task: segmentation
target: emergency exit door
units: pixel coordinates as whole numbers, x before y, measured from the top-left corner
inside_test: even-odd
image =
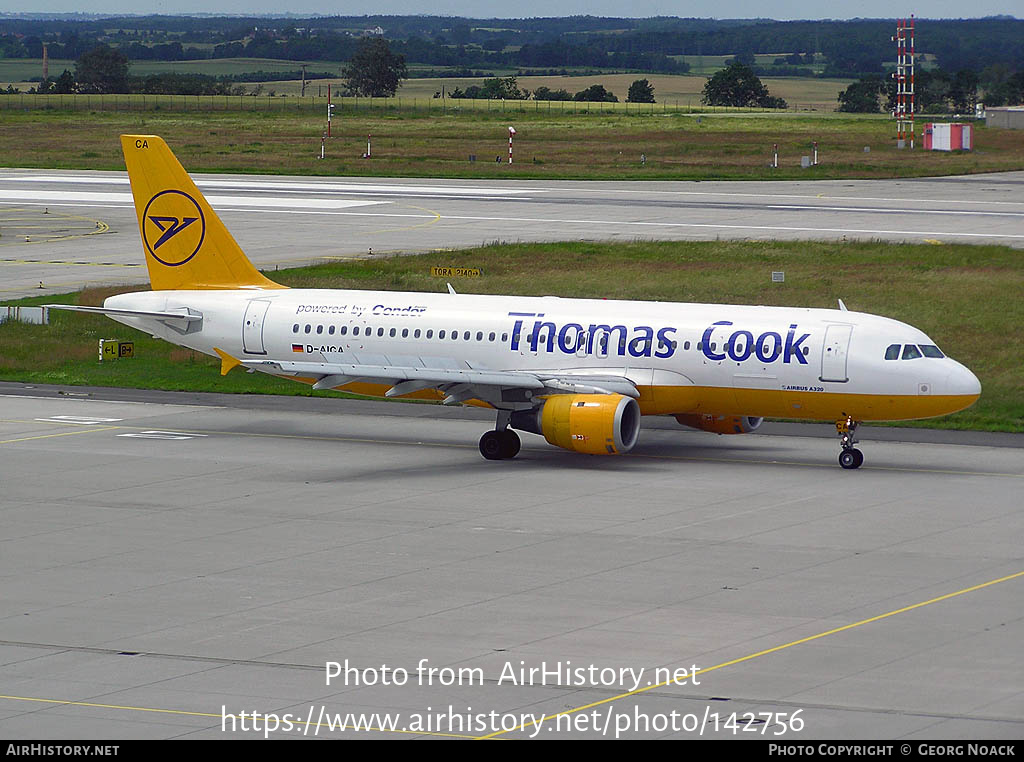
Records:
[[[247,306],[243,323],[243,348],[245,353],[265,355],[266,351],[264,345],[263,330],[266,314],[271,302],[267,300],[251,300]]]
[[[847,364],[849,345],[853,326],[848,324],[832,324],[827,327],[823,344],[820,381],[843,382],[848,381]]]

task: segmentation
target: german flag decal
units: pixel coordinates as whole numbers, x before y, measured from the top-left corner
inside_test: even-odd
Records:
[[[301,344],[292,344],[292,349],[293,353],[303,353],[304,349],[303,345]]]

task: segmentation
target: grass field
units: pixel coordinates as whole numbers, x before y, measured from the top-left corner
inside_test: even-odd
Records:
[[[189,170],[302,175],[368,175],[410,177],[629,179],[811,179],[909,177],[1024,169],[1024,143],[1016,131],[977,127],[975,152],[897,151],[892,123],[883,117],[849,115],[632,113],[579,114],[538,111],[515,113],[492,111],[431,113],[408,110],[354,110],[350,101],[338,105],[324,162],[318,159],[326,117],[310,112],[208,112],[152,111],[138,112],[0,111],[0,166],[123,170],[118,134],[147,133],[163,135]],[[508,125],[516,126],[515,164],[495,163],[493,157],[507,155]],[[811,153],[811,141],[818,141],[820,166],[801,170],[800,157]],[[366,135],[373,134],[373,159],[363,161]],[[779,143],[779,169],[769,168],[773,143]]]
[[[431,265],[480,267],[485,276],[455,283],[462,292],[802,306],[833,308],[842,297],[850,309],[881,314],[913,324],[928,333],[942,349],[974,370],[984,384],[981,400],[967,411],[918,426],[1024,432],[1024,348],[1018,328],[1024,324],[1024,270],[1019,251],[997,246],[938,246],[877,243],[737,242],[637,243],[629,244],[580,243],[499,245],[461,251],[341,263],[275,272],[273,278],[294,287],[443,291],[444,283],[428,275]],[[53,312],[51,326],[0,324],[0,379],[12,381],[205,391],[318,395],[302,385],[236,372],[221,378],[218,362],[151,338],[101,317]],[[95,359],[99,337],[136,341],[136,359],[99,364]],[[92,290],[64,298],[44,297],[19,301],[24,304],[64,301],[95,305],[120,289]],[[785,270],[785,284],[770,283],[770,273]]]

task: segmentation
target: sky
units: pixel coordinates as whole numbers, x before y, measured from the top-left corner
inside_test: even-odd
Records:
[[[521,0],[502,3],[484,0],[449,0],[441,4],[434,0],[378,0],[374,2],[356,2],[352,0],[293,0],[285,5],[278,0],[84,0],[49,0],[44,6],[24,0],[0,0],[0,12],[13,13],[24,11],[150,14],[155,13],[170,15],[190,13],[239,14],[279,14],[286,11],[301,15],[411,15],[420,14],[482,18],[550,17],[580,15],[627,17],[673,16],[726,19],[731,18],[813,19],[886,18],[904,17],[913,14],[928,18],[975,18],[994,15],[1024,16],[1020,0],[976,0],[968,4],[958,0],[930,0],[926,3],[901,5],[885,0],[834,0],[830,3],[808,0],[690,0],[636,0],[626,3],[621,0]]]

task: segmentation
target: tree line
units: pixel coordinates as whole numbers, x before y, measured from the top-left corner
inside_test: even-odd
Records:
[[[588,102],[619,102],[619,98],[600,84],[594,84],[573,94],[564,89],[554,90],[543,85],[532,91],[518,88],[516,76],[509,77],[485,79],[482,85],[471,85],[464,90],[457,87],[449,91],[439,91],[434,94],[435,99],[445,96],[452,98],[507,100],[567,101]],[[647,79],[637,79],[630,85],[626,99],[626,103],[655,103],[654,88]]]
[[[891,41],[895,20],[807,21],[781,22],[760,20],[720,21],[705,19],[610,19],[592,18],[478,20],[440,17],[370,16],[297,19],[190,17],[130,17],[83,21],[0,18],[0,58],[40,58],[44,41],[52,58],[76,59],[101,43],[116,48],[132,60],[171,60],[236,57],[263,57],[299,61],[348,60],[358,47],[361,38],[382,31],[394,50],[408,61],[436,66],[480,68],[610,68],[682,74],[689,68],[680,56],[735,56],[758,73],[805,75],[810,59],[824,68],[824,77],[880,75],[896,55]],[[1014,71],[1024,70],[1024,21],[1007,16],[981,19],[917,20],[917,50],[932,57],[942,71],[981,70],[992,64],[1004,64]],[[782,50],[795,60],[758,71],[751,57]]]
[[[1014,71],[1004,64],[993,64],[979,72],[966,68],[953,73],[941,70],[916,69],[914,85],[916,112],[973,114],[978,103],[982,102],[989,107],[1024,103],[1024,70]],[[857,113],[877,113],[883,110],[892,111],[897,105],[897,82],[891,71],[887,76],[875,75],[864,76],[846,88],[838,97],[839,111]]]

